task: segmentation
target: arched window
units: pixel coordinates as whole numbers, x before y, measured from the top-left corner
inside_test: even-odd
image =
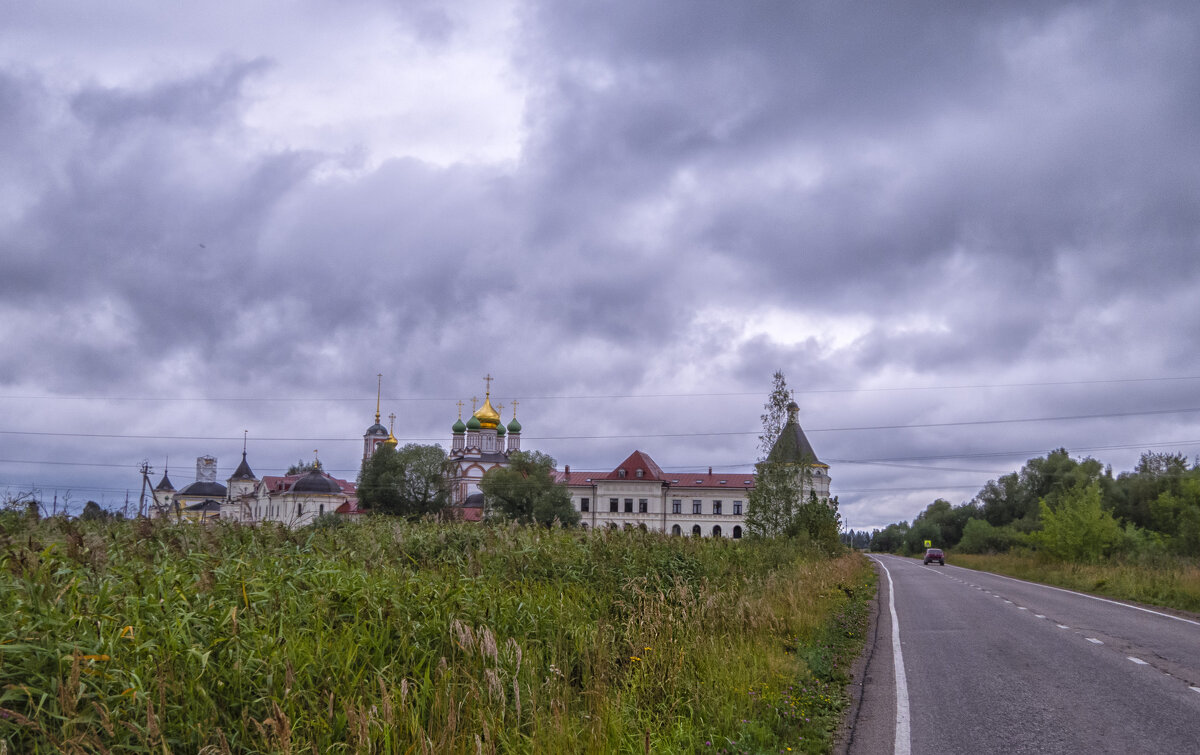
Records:
[[[682,536],[682,528],[677,524],[672,527],[671,534],[674,536]]]
[[[713,538],[719,538],[723,535],[720,527],[721,526],[717,525],[713,527],[712,534]]]
[[[740,539],[742,536],[742,528],[739,526],[735,526],[733,529],[733,533],[732,537],[735,539]]]
[[[698,525],[694,525],[692,529],[692,535],[696,537],[701,536],[701,527]]]

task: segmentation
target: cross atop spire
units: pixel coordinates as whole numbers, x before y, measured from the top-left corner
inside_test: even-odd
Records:
[[[516,417],[517,409],[519,405],[519,401],[515,399],[512,402],[513,414],[514,420]]]
[[[462,408],[464,404],[463,400],[459,400],[458,402],[457,400],[458,414],[458,419],[461,420]]]
[[[247,446],[248,430],[244,430],[243,455],[245,457],[247,450]]]
[[[491,377],[489,372],[484,378],[486,386],[486,397],[490,398],[490,384],[494,378]]]
[[[477,404],[478,400],[477,396],[472,396],[472,413],[474,414],[477,409]]]

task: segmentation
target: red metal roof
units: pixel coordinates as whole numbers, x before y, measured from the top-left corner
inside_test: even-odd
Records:
[[[640,450],[636,450],[610,473],[601,477],[601,479],[626,479],[663,480],[665,476],[661,469],[653,459]],[[643,473],[642,477],[638,477],[636,472],[640,469]],[[623,469],[625,473],[623,477],[620,473]]]

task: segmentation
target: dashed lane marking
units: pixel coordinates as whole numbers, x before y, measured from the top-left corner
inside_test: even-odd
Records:
[[[1127,659],[1132,662],[1139,665],[1149,665],[1148,662],[1136,657],[1132,656],[1127,656]]]
[[[1100,640],[1096,638],[1092,638],[1088,637],[1090,638],[1086,638],[1088,642],[1099,645],[1104,645],[1103,641]]]
[[[1067,625],[1059,624],[1056,624],[1057,627],[1065,630],[1071,628]]]
[[[1034,614],[1036,618],[1042,619],[1046,619],[1046,616],[1041,614]]]
[[[1190,619],[1161,612],[1122,602],[1099,597],[1075,591],[1014,578],[990,572],[982,572],[994,577],[1005,580],[1073,595],[1097,601],[1111,604],[1196,626],[1200,626],[1200,621]]]

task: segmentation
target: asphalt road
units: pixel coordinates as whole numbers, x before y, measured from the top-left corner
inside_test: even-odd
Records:
[[[941,755],[990,753],[1148,753],[1159,755],[1200,753],[1200,620],[1106,600],[995,575],[892,556],[874,556],[880,576],[880,612],[863,679],[862,699],[849,736],[847,752],[857,755],[932,753]]]

